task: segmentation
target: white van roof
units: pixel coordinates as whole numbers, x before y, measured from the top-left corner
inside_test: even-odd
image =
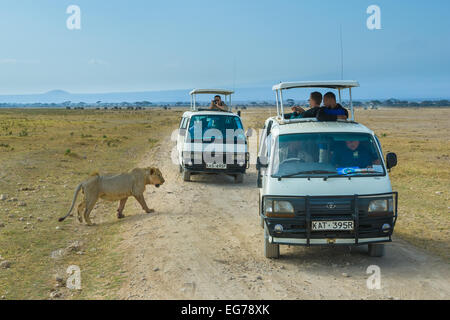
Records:
[[[307,121],[296,122],[280,124],[274,116],[273,120],[272,131],[279,135],[284,134],[307,133],[312,133],[343,132],[364,133],[373,134],[373,131],[361,124],[356,122],[350,121],[318,121],[313,118]]]
[[[284,90],[296,88],[319,88],[342,89],[346,89],[355,87],[359,87],[359,82],[352,80],[335,80],[333,81],[309,81],[287,82],[282,82],[273,86],[271,90]]]
[[[350,110],[350,120],[354,120],[354,113],[352,99],[352,88],[359,87],[359,82],[352,80],[333,80],[329,81],[309,81],[287,82],[282,82],[273,86],[272,88],[276,95],[276,100],[277,112],[278,118],[283,119],[284,117],[283,91],[296,88],[322,88],[337,89],[339,92],[339,103],[342,103],[341,96],[341,90],[347,89],[349,90]]]
[[[229,105],[228,106],[229,111],[230,111],[232,107],[231,96],[235,92],[233,90],[223,89],[194,89],[190,92],[191,100],[191,110],[195,111],[197,109],[196,96],[198,94],[212,94],[219,95],[221,94],[225,96],[225,103]],[[228,102],[227,100],[228,97]]]
[[[234,91],[225,89],[193,89],[190,93],[190,95],[199,94],[218,94],[229,95],[234,94]]]
[[[183,117],[190,117],[193,115],[215,115],[230,116],[234,116],[238,117],[238,115],[230,111],[229,112],[221,111],[212,111],[206,110],[204,111],[188,111],[184,112]]]

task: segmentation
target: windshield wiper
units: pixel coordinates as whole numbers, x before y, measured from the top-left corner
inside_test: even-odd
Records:
[[[279,176],[277,177],[278,179],[287,178],[302,174],[334,174],[338,173],[336,171],[318,170],[311,170],[309,171],[301,171],[294,173],[286,175]]]

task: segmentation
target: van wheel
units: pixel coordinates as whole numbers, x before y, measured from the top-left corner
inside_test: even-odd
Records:
[[[190,180],[190,178],[191,174],[189,170],[185,169],[183,169],[183,180],[187,182],[191,181]]]
[[[238,174],[236,175],[235,176],[235,183],[243,183],[243,181],[244,175],[242,174]]]
[[[267,229],[267,225],[265,223],[264,226],[264,253],[266,258],[277,259],[279,258],[280,254],[279,244],[274,244],[269,242],[269,233]]]
[[[264,219],[260,214],[260,222],[261,228],[265,229],[264,228],[264,224],[265,226]]]
[[[370,257],[380,257],[384,256],[385,252],[385,245],[383,244],[368,244],[368,253]]]

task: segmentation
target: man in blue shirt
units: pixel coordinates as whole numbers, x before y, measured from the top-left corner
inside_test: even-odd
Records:
[[[327,92],[324,96],[324,107],[319,109],[316,116],[319,121],[335,121],[339,119],[342,120],[346,120],[348,117],[348,111],[344,108],[338,103],[336,102],[336,98],[335,94],[331,92]]]
[[[347,168],[350,167],[354,167],[365,168],[370,167],[375,164],[380,164],[378,157],[362,146],[361,147],[360,141],[345,141],[345,147],[334,150],[332,159],[332,163],[336,165],[336,167],[343,167]]]

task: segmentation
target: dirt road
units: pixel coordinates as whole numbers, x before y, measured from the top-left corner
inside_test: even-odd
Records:
[[[177,167],[170,161],[170,153],[174,143],[168,139],[142,160],[142,165],[157,165],[166,177],[166,182],[159,190],[148,186],[146,197],[150,207],[157,211],[151,215],[143,214],[137,204],[129,205],[123,225],[123,239],[119,250],[126,252],[127,281],[119,293],[123,299],[450,299],[450,273],[448,263],[417,249],[397,238],[386,249],[386,256],[382,258],[371,258],[367,256],[367,247],[354,248],[344,247],[281,247],[281,258],[277,260],[266,259],[263,254],[263,234],[257,214],[258,193],[254,168],[250,169],[242,185],[234,184],[232,177],[220,176],[194,176],[191,182],[183,182]],[[381,272],[381,290],[368,290],[366,283],[369,276],[366,271],[370,265],[379,265]]]

